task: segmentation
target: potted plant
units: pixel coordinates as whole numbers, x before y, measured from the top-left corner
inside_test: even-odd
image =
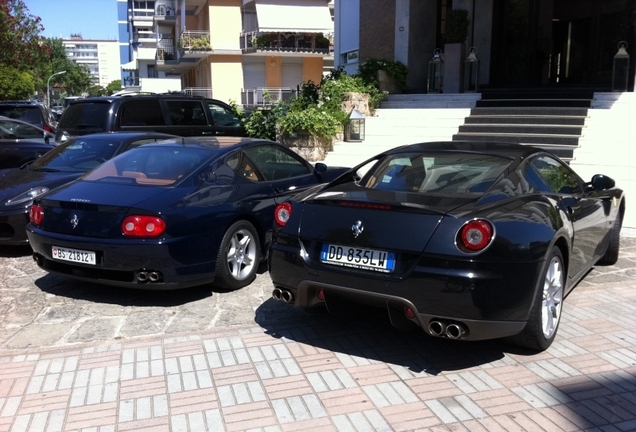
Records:
[[[468,15],[468,11],[463,9],[453,9],[447,11],[445,33],[444,58],[444,93],[459,93],[462,87],[463,71],[463,66],[466,55],[465,42],[467,38],[470,22]]]

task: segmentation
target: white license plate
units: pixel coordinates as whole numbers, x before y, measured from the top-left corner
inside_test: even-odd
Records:
[[[329,264],[388,273],[394,271],[395,265],[395,253],[379,250],[359,248],[328,244],[324,244],[322,248],[320,258],[321,262]]]
[[[96,256],[95,252],[52,246],[52,255],[53,259],[68,261],[72,262],[92,265],[96,265]]]

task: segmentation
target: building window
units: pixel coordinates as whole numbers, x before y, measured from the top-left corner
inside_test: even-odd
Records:
[[[351,51],[343,54],[343,61],[345,64],[358,62],[358,50],[354,50],[356,51]]]

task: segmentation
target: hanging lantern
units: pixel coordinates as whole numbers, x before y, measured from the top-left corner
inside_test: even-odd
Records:
[[[618,52],[615,54],[613,62],[612,85],[612,91],[621,92],[627,91],[628,85],[629,63],[629,59],[630,57],[626,50],[628,43],[622,40],[618,45]]]
[[[479,92],[479,76],[480,62],[476,55],[476,50],[474,46],[469,49],[469,54],[465,61],[464,74],[464,92]]]
[[[443,61],[441,57],[441,51],[438,47],[434,52],[433,58],[429,61],[428,65],[428,69],[427,88],[428,93],[442,93],[443,87]]]
[[[359,142],[365,140],[365,118],[359,111],[354,109],[350,114],[349,119],[346,125],[345,130],[345,141],[350,142]]]

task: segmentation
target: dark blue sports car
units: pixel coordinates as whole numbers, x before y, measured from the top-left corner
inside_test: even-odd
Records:
[[[273,297],[300,307],[325,306],[331,311],[349,314],[355,304],[381,307],[397,328],[421,327],[431,336],[468,340],[511,337],[513,343],[539,350],[547,348],[556,337],[564,298],[596,263],[613,264],[618,259],[621,222],[626,208],[623,193],[610,178],[597,174],[587,183],[557,157],[540,149],[520,145],[472,142],[441,142],[404,146],[379,155],[329,184],[307,191],[278,206],[275,212],[276,227],[270,251],[270,275],[274,284]]]
[[[124,287],[154,289],[176,289],[213,282],[224,289],[239,289],[254,280],[260,262],[264,259],[271,238],[274,207],[291,195],[316,185],[333,180],[348,169],[329,169],[323,164],[312,165],[294,152],[275,142],[245,138],[204,138],[200,137],[143,145],[113,158],[75,182],[38,197],[31,208],[27,233],[38,265],[47,271],[77,279]]]
[[[0,245],[24,245],[28,243],[25,229],[29,219],[29,210],[36,197],[54,188],[74,180],[116,155],[139,145],[173,137],[173,135],[150,132],[134,132],[132,133],[104,133],[89,135],[68,141],[57,147],[50,146],[42,157],[30,159],[30,163],[14,168],[0,171]],[[39,146],[46,146],[43,144],[35,144]]]

